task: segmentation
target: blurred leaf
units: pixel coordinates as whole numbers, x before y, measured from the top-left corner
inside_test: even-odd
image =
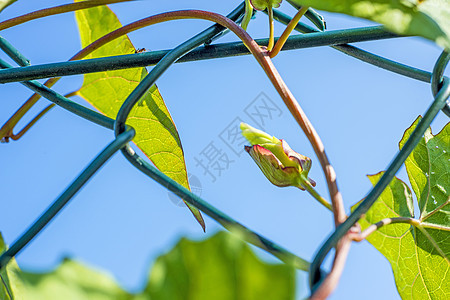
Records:
[[[220,232],[214,236],[201,242],[195,242],[183,239],[168,253],[159,257],[152,268],[149,283],[142,293],[136,294],[131,294],[123,290],[110,275],[66,258],[55,270],[45,273],[37,273],[21,272],[13,260],[7,267],[8,274],[6,278],[12,282],[15,299],[50,300],[54,299],[77,300],[107,300],[112,299],[123,300],[127,299],[142,300],[150,299],[165,300],[188,299],[192,300],[229,299],[241,299],[250,300],[257,299],[276,300],[281,299],[285,300],[294,299],[295,295],[295,272],[293,268],[285,265],[273,264],[268,264],[259,260],[246,244],[240,240],[224,232]],[[7,299],[3,286],[1,299]],[[18,285],[21,293],[16,293]],[[16,273],[11,276],[12,270]]]
[[[0,299],[10,299],[10,295],[15,299],[22,299],[24,294],[24,287],[21,281],[20,276],[21,272],[14,258],[12,258],[6,267],[2,269],[0,273],[1,277],[0,286],[1,286],[0,291]],[[7,250],[2,234],[0,232],[0,254]]]
[[[383,24],[390,30],[398,34],[407,35],[421,36],[434,41],[443,48],[450,49],[450,0],[378,0],[374,1],[360,0],[345,0],[341,1],[323,0],[287,0],[290,2],[300,5],[310,6],[318,9],[332,12],[336,12],[367,19]]]
[[[214,236],[206,240],[199,242],[190,241],[186,239],[182,239],[173,250],[157,259],[152,269],[149,285],[145,291],[154,299],[164,300],[189,299],[194,300],[213,299],[217,300],[224,299],[244,299],[248,300],[257,299],[294,299],[295,293],[295,276],[294,269],[285,265],[273,265],[261,262],[245,243],[233,236],[224,232],[220,232]]]
[[[0,12],[6,8],[8,6],[12,4],[18,0],[0,0]]]
[[[38,273],[22,272],[20,277],[24,287],[23,299],[44,300],[74,299],[105,300],[115,299],[119,300],[132,299],[132,295],[123,290],[115,281],[113,277],[107,273],[95,269],[69,259],[66,259],[53,271],[46,273]]]
[[[127,123],[136,129],[135,143],[162,172],[182,185],[189,189],[189,185],[187,175],[183,151],[178,133],[168,110],[155,84],[132,110],[128,118]],[[77,94],[82,97],[100,111],[111,118],[115,118],[122,104],[130,93],[134,90],[141,80],[147,73],[146,68],[134,68],[125,70],[108,71],[84,75],[84,82]],[[84,47],[108,33],[122,26],[116,15],[105,5],[76,12],[76,19],[78,24],[82,46]],[[127,36],[123,36],[100,48],[85,58],[92,58],[135,53],[135,49]],[[204,230],[205,224],[200,212],[195,208],[186,203]]]
[[[450,293],[450,233],[450,217],[449,192],[450,188],[449,155],[450,148],[449,123],[440,133],[434,136],[429,128],[425,133],[424,137],[405,162],[410,181],[419,203],[420,215],[415,226],[402,223],[385,225],[369,236],[367,240],[388,259],[392,267],[398,291],[401,297],[405,299],[450,299]],[[360,222],[363,229],[386,218],[406,217],[414,218],[413,198],[410,188],[398,178],[394,178],[390,184]],[[401,148],[421,118],[418,118],[411,127],[407,129],[400,143]],[[381,177],[383,172],[368,177],[374,186]]]

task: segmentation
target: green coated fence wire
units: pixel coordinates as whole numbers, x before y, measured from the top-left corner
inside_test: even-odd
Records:
[[[53,90],[49,88],[37,81],[33,80],[29,81],[23,81],[20,83],[27,87],[36,93],[65,109],[83,118],[101,126],[105,127],[109,129],[113,129],[114,120],[110,118],[85,107],[61,95]],[[0,68],[9,68],[12,66],[0,59]]]
[[[171,186],[175,189],[181,190],[186,196],[192,199],[196,199],[196,204],[200,207],[204,207],[204,212],[228,229],[235,231],[239,231],[251,243],[274,255],[286,263],[293,265],[299,269],[307,271],[309,267],[309,263],[305,260],[293,254],[262,236],[248,229],[200,198],[197,197],[193,194],[149,164],[141,164],[146,167],[147,172],[151,172],[155,176],[160,178],[159,182],[164,184],[164,186]],[[14,243],[9,250],[0,256],[0,269],[5,266],[8,261],[26,246],[26,245],[57,213],[64,205],[75,193],[82,185],[71,186],[65,191],[71,191],[70,195],[66,193],[55,201],[53,205]],[[21,83],[44,97],[66,109],[84,118],[107,128],[113,129],[114,120],[113,120],[86,108],[58,94],[52,90],[35,81],[26,81]],[[224,29],[218,25],[214,25],[184,44],[187,44],[186,52],[211,38]],[[242,4],[227,17],[234,19],[242,13],[243,9]],[[83,172],[76,180],[77,184],[83,180],[87,180],[94,174]],[[0,67],[5,68],[10,68],[11,66],[5,62],[0,60]],[[116,137],[123,136],[123,132]],[[193,46],[189,47],[192,42]],[[91,165],[96,161],[94,160]]]
[[[12,82],[52,77],[56,77],[122,69],[133,67],[142,67],[154,65],[162,59],[170,50],[151,51],[150,52],[90,59],[37,65],[21,68],[14,68],[6,70],[0,70],[0,83]],[[287,41],[282,50],[284,51],[289,50],[358,42],[369,41],[391,38],[398,38],[399,36],[386,31],[380,26],[372,26],[360,28],[322,32],[315,32],[311,34],[291,36]],[[250,52],[242,42],[233,42],[229,43],[223,43],[199,47],[182,57],[176,62],[185,62],[243,55],[249,55]],[[256,42],[260,45],[268,44],[268,39],[257,39]]]
[[[0,269],[2,268],[40,232],[57,214],[68,202],[87,182],[100,168],[107,160],[121,148],[131,141],[135,135],[134,129],[128,129],[116,137],[114,141],[109,144],[83,171],[73,182],[33,224],[25,233],[20,236],[18,240],[13,243],[9,249],[0,256]]]
[[[435,99],[421,120],[408,139],[406,143],[396,156],[380,179],[363,201],[347,219],[347,220],[338,227],[323,245],[317,253],[311,265],[310,274],[310,286],[312,293],[318,288],[323,277],[320,273],[319,269],[328,252],[336,246],[338,242],[360,218],[363,214],[367,212],[384,190],[390,183],[401,166],[420,141],[424,133],[438,113],[446,104],[446,101],[450,95],[450,87],[449,80],[445,79],[442,87],[436,96]]]
[[[84,170],[74,181],[32,225],[0,257],[0,270],[40,232],[113,154],[120,150],[128,161],[142,172],[212,218],[230,231],[238,232],[244,240],[270,253],[284,262],[302,270],[310,271],[310,285],[312,293],[319,287],[325,275],[321,268],[324,258],[335,245],[374,203],[393,178],[400,167],[419,142],[425,131],[441,109],[450,117],[450,105],[448,101],[450,90],[450,80],[442,75],[450,59],[450,55],[444,51],[438,59],[432,72],[425,71],[390,60],[347,44],[355,42],[399,37],[388,32],[379,26],[323,32],[299,22],[296,30],[307,34],[290,37],[283,50],[322,46],[330,46],[344,53],[360,60],[396,73],[418,80],[431,83],[434,100],[404,146],[395,157],[382,177],[360,205],[328,238],[317,253],[311,264],[273,242],[252,231],[173,180],[135,153],[129,144],[135,135],[135,130],[125,124],[128,115],[135,104],[165,71],[176,62],[192,61],[249,54],[245,46],[239,42],[208,45],[214,40],[224,34],[225,29],[217,24],[210,27],[174,49],[135,54],[31,66],[29,61],[6,40],[0,36],[0,48],[21,67],[13,67],[0,59],[0,83],[18,82],[63,108],[101,126],[114,130],[115,138]],[[126,99],[114,120],[74,102],[36,81],[37,79],[146,66],[156,65]],[[243,3],[227,16],[234,21],[241,19],[244,9]],[[287,24],[291,18],[274,10],[274,19]],[[260,44],[266,44],[268,39],[256,40]],[[313,13],[311,18],[318,18]],[[324,22],[320,29],[325,29]]]
[[[19,65],[22,66],[28,66],[30,65],[30,61],[25,57],[16,49],[6,40],[2,37],[0,35],[0,49],[2,50]]]

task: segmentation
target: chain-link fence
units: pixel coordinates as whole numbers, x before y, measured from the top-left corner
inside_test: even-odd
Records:
[[[38,219],[22,234],[0,258],[1,269],[40,232],[113,154],[120,151],[133,166],[228,229],[234,231],[238,230],[246,241],[274,255],[282,261],[293,265],[300,269],[310,272],[311,287],[317,287],[324,275],[320,272],[321,264],[328,253],[372,205],[391,181],[410,153],[416,146],[434,118],[441,110],[450,117],[450,106],[447,100],[450,94],[449,80],[443,75],[450,56],[444,51],[437,61],[432,72],[425,71],[390,60],[348,44],[354,42],[377,40],[398,37],[379,26],[323,32],[300,22],[295,29],[305,34],[290,36],[282,50],[322,46],[328,45],[339,51],[362,61],[416,80],[430,83],[434,98],[430,106],[404,146],[394,158],[383,176],[355,211],[336,230],[324,243],[311,264],[275,243],[252,231],[173,180],[138,155],[129,145],[135,135],[135,131],[132,127],[125,125],[128,115],[133,107],[155,82],[174,63],[251,54],[245,44],[240,42],[226,43],[214,45],[214,40],[228,31],[225,27],[216,24],[169,51],[157,51],[135,54],[38,65],[31,66],[23,55],[4,39],[0,37],[0,48],[21,67],[14,67],[0,59],[0,83],[18,82],[57,105],[89,121],[114,131],[116,138],[100,152],[97,156]],[[42,84],[37,79],[48,78],[138,67],[151,66],[155,66],[124,102],[116,118],[112,119],[74,102]],[[242,19],[245,6],[242,4],[226,17],[239,23]],[[291,19],[280,11],[274,11],[274,19],[286,25]],[[267,39],[255,40],[259,45],[267,44]],[[205,44],[215,47],[201,46]]]

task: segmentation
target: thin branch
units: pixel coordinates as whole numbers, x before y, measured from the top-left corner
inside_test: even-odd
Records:
[[[123,35],[141,28],[166,21],[180,19],[204,19],[212,21],[230,29],[240,38],[257,60],[264,70],[291,113],[308,138],[320,162],[326,178],[335,217],[335,224],[339,224],[346,219],[342,198],[337,186],[335,172],[328,159],[322,141],[298,103],[284,82],[271,61],[267,51],[261,49],[245,30],[229,19],[221,15],[209,12],[194,10],[184,11],[177,11],[159,14],[136,21],[120,28],[102,37],[89,45],[73,56],[70,60],[80,59],[86,56],[102,46]],[[33,95],[27,102],[22,110],[27,110],[39,99],[39,95]],[[51,78],[44,84],[48,87],[52,86],[60,78]]]
[[[359,225],[357,222],[352,228],[339,242],[336,247],[336,253],[331,272],[326,277],[320,285],[317,290],[314,291],[310,298],[312,300],[325,299],[333,292],[337,285],[341,276],[350,247],[352,241],[361,241],[368,237],[371,234],[381,227],[389,224],[398,223],[403,223],[414,224],[418,221],[411,218],[406,218],[400,217],[398,218],[388,218],[370,226],[364,231],[361,233]]]
[[[364,240],[373,233],[382,227],[391,224],[403,223],[412,225],[417,226],[419,222],[416,220],[412,218],[404,217],[397,217],[395,218],[386,218],[376,223],[371,225],[362,232],[358,234],[356,234],[351,237],[353,241],[360,242]]]
[[[203,19],[212,21],[226,27],[232,31],[243,41],[246,46],[255,57],[264,70],[291,113],[304,132],[311,144],[320,162],[325,175],[333,207],[335,223],[337,226],[346,219],[342,198],[337,186],[335,172],[329,161],[320,138],[293,95],[284,82],[271,61],[267,51],[261,49],[255,41],[239,26],[231,20],[221,15],[209,12],[194,10],[187,11],[177,11],[165,13],[145,18],[122,27],[108,34],[97,40],[76,54],[71,60],[79,59],[91,53],[103,45],[123,35],[135,30],[151,25],[171,20],[182,19]],[[347,253],[340,251],[346,247],[338,247],[337,246],[335,263],[333,269],[340,266],[337,263],[345,259]],[[46,86],[52,85],[58,80],[54,78],[46,82]],[[341,245],[346,246],[346,242]]]
[[[280,37],[272,50],[270,50],[270,57],[272,58],[276,56],[279,53],[286,42],[288,38],[291,33],[296,27],[302,16],[307,12],[308,8],[309,7],[302,7],[290,21]],[[272,19],[273,17],[273,12],[272,14]]]
[[[308,138],[322,166],[326,179],[335,214],[335,223],[339,224],[344,221],[346,217],[342,199],[337,186],[335,172],[328,159],[322,141],[295,98],[286,85],[268,56],[268,52],[260,48],[258,44],[253,40],[247,32],[231,20],[221,15],[210,12],[195,10],[183,10],[164,13],[139,20],[122,27],[102,37],[89,45],[70,59],[72,60],[79,59],[86,56],[105,44],[123,35],[141,28],[166,21],[180,19],[203,19],[215,22],[231,30],[239,37],[254,56],[264,70],[291,113]]]
[[[102,5],[117,3],[122,2],[133,1],[135,0],[90,0],[76,3],[72,3],[53,7],[39,10],[23,15],[7,20],[0,22],[0,30],[2,30],[36,19],[58,14],[89,8]]]
[[[169,20],[198,18],[213,21],[233,31],[243,42],[250,51],[255,57],[264,70],[291,113],[308,138],[322,166],[327,182],[328,187],[332,202],[335,222],[336,226],[343,222],[346,218],[342,198],[337,186],[335,172],[329,161],[320,138],[298,103],[284,82],[271,61],[267,51],[261,49],[248,33],[235,23],[224,16],[209,12],[191,10],[189,11],[176,11],[153,16],[133,23],[118,29],[101,38],[84,49],[89,52],[114,39],[118,36],[143,27]],[[333,274],[340,274],[347,255],[350,240],[344,240],[336,250],[335,259],[332,270]],[[334,288],[334,285],[326,285],[332,288],[329,292]],[[88,47],[92,49],[88,51]]]
[[[270,5],[267,7],[269,19],[269,42],[267,46],[267,50],[270,51],[271,51],[274,45],[274,23],[273,14],[273,10],[271,5]]]
[[[51,63],[29,66],[25,68],[11,68],[0,71],[0,83],[5,83],[65,76],[131,68],[152,66],[158,63],[171,49],[151,51],[136,54],[133,51],[128,54],[117,55],[105,57],[93,58],[76,61],[68,61]],[[392,38],[397,37],[387,32],[381,26],[374,26],[351,29],[338,30],[323,32],[312,34],[296,35],[290,36],[281,51],[333,45],[337,43],[369,41]],[[226,43],[215,43],[212,47],[199,46],[175,62],[179,63],[252,54],[242,42],[228,42]],[[431,77],[431,73],[406,66],[402,66],[406,72],[404,76],[413,76],[417,73],[422,81],[429,82]],[[264,39],[254,39],[260,45],[268,45],[268,38]],[[352,49],[355,47],[347,46],[347,48]],[[376,65],[380,67],[387,67],[382,65]]]
[[[241,23],[241,27],[245,30],[247,30],[248,25],[252,17],[253,13],[253,7],[250,2],[250,0],[245,0],[245,14],[243,19]]]
[[[341,239],[336,247],[336,250],[332,268],[330,272],[323,281],[317,290],[311,295],[310,300],[318,300],[325,299],[334,291],[338,284],[344,268],[345,264],[350,248],[352,239],[350,237],[353,233],[349,232],[348,234]]]
[[[163,185],[167,188],[167,182],[171,183],[185,191],[183,196],[193,197],[196,199],[194,203],[198,206],[202,207],[205,212],[230,231],[237,228],[240,233],[245,233],[248,242],[269,252],[287,264],[292,265],[298,269],[307,271],[309,264],[308,262],[282,248],[233,220],[204,201],[199,198],[183,187],[149,164],[148,166],[146,161],[144,161],[136,167],[143,172],[153,169],[155,173],[159,174],[165,180]],[[0,270],[2,265],[7,263],[11,256],[13,256],[27,243],[26,239],[34,238],[34,234],[28,234],[24,235],[12,246],[15,250],[7,255],[2,255],[2,259],[0,259]],[[149,170],[141,169],[143,165],[146,165]],[[76,91],[66,96],[77,94]],[[37,226],[39,222],[34,224]],[[156,181],[161,182],[154,178]]]
[[[133,0],[92,0],[75,3],[67,4],[40,10],[7,20],[0,23],[0,31],[29,21],[48,16],[84,9],[107,4],[119,3],[120,2],[135,1]],[[18,136],[13,133],[14,128],[20,120],[41,97],[37,94],[33,94],[8,120],[0,129],[0,140],[8,141],[10,137],[14,139],[13,136]],[[54,85],[60,78],[53,78],[45,81],[45,86],[50,87]]]
[[[23,136],[36,122],[46,114],[49,110],[55,106],[54,102],[45,108],[36,116],[18,133],[16,134],[11,134],[9,137],[13,140],[17,140]]]
[[[305,190],[321,204],[325,207],[331,211],[333,211],[333,209],[332,205],[321,196],[314,188],[309,182],[308,180],[304,180],[301,185]]]
[[[10,117],[0,129],[0,139],[6,139],[14,135],[13,131],[14,128],[21,119],[31,108],[41,97],[39,94],[35,93]],[[60,78],[52,78],[43,83],[47,87],[52,87]]]
[[[52,103],[45,108],[27,124],[19,133],[15,134],[11,131],[11,133],[7,136],[2,139],[7,142],[11,137],[11,139],[16,141],[22,137],[36,122],[46,114],[49,110],[53,108],[56,104]],[[68,98],[77,95],[77,91],[64,95],[64,97]]]

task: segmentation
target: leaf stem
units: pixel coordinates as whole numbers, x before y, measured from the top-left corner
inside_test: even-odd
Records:
[[[292,31],[294,30],[301,18],[307,11],[309,7],[302,7],[290,21],[280,37],[277,41],[274,47],[270,52],[270,57],[272,58],[276,56],[281,50],[288,38]],[[273,17],[273,12],[272,14],[272,19]]]
[[[75,3],[67,4],[40,10],[7,20],[0,23],[0,31],[29,21],[48,16],[53,15],[89,8],[102,5],[130,1],[135,1],[133,0],[92,0]],[[0,140],[4,141],[8,141],[8,138],[17,139],[26,132],[30,128],[26,128],[25,132],[15,135],[13,132],[14,128],[22,118],[41,97],[37,94],[33,94],[8,120],[0,129]],[[45,82],[44,86],[50,87],[54,85],[60,78],[51,78]]]
[[[333,209],[332,205],[321,196],[308,181],[307,178],[303,178],[302,182],[298,184],[300,185],[312,196],[321,204],[325,207],[331,211],[333,211]]]
[[[247,32],[231,20],[221,15],[215,13],[195,10],[184,11],[175,11],[161,14],[142,19],[120,28],[102,37],[81,51],[90,53],[102,45],[107,43],[124,34],[150,25],[160,23],[166,21],[180,19],[203,19],[215,22],[231,30],[239,37],[254,56],[265,72],[293,116],[309,140],[320,162],[326,178],[332,204],[336,227],[346,219],[342,198],[337,186],[336,177],[335,172],[328,159],[322,142],[319,136],[291,92],[284,82],[270,59],[268,52],[262,49],[250,36]],[[340,254],[341,245],[336,248],[336,257],[340,255],[346,256],[345,251]],[[73,57],[78,57],[80,53]],[[342,247],[344,250],[345,242]]]
[[[268,12],[269,22],[269,42],[267,48],[268,51],[271,51],[274,45],[274,23],[273,14],[273,10],[271,5],[270,4],[267,8]]]
[[[45,108],[27,124],[19,133],[15,134],[14,134],[12,130],[9,133],[9,134],[4,137],[3,137],[2,141],[8,142],[9,137],[13,140],[17,140],[21,138],[36,122],[46,114],[49,110],[53,108],[56,104],[52,103]],[[68,98],[77,95],[77,91],[64,95],[64,97]]]
[[[250,2],[250,0],[245,0],[245,14],[241,23],[241,27],[245,30],[247,30],[248,25],[252,17],[253,13],[253,7]]]
[[[360,242],[364,240],[373,233],[382,227],[390,224],[394,224],[403,223],[412,225],[416,226],[420,223],[419,222],[413,218],[405,217],[398,217],[394,218],[386,218],[376,223],[371,225],[362,232],[358,234],[353,235],[352,238],[353,241]]]
[[[267,51],[261,49],[257,43],[239,26],[229,19],[221,15],[209,12],[194,10],[185,10],[164,13],[149,17],[133,22],[114,31],[100,38],[83,49],[73,56],[70,60],[80,59],[91,53],[95,50],[117,38],[128,33],[147,26],[171,20],[182,19],[192,19],[197,18],[210,20],[230,29],[239,37],[250,51],[255,57],[264,70],[291,113],[304,132],[311,144],[320,162],[326,178],[335,217],[335,223],[339,224],[344,221],[346,217],[341,195],[338,189],[336,181],[336,174],[327,157],[322,141],[295,98],[284,82],[271,61]],[[35,94],[25,103],[26,107],[20,109],[27,110],[41,97]],[[51,78],[44,85],[50,87],[56,83],[59,78]],[[0,128],[0,138],[2,132]]]
[[[14,135],[13,130],[14,128],[21,119],[31,108],[41,97],[39,94],[35,93],[16,111],[0,129],[0,139],[6,139]],[[52,78],[43,83],[47,87],[52,87],[60,78]]]
[[[254,56],[265,72],[294,118],[300,126],[309,140],[320,162],[326,178],[334,213],[336,226],[346,219],[341,195],[338,189],[336,181],[336,174],[327,157],[322,141],[295,98],[286,85],[270,59],[268,52],[260,48],[258,44],[249,36],[247,32],[231,20],[221,15],[215,13],[195,10],[186,10],[184,11],[175,11],[156,15],[136,21],[120,28],[102,37],[86,47],[70,59],[72,60],[79,59],[89,54],[103,45],[123,35],[135,30],[151,25],[171,20],[182,19],[203,19],[212,21],[230,29],[239,37]],[[46,86],[53,85],[58,78],[53,78],[46,82]],[[341,247],[336,247],[336,258],[339,257]],[[345,257],[345,251],[343,251],[340,257]]]
[[[433,224],[423,223],[419,220],[413,218],[405,217],[398,217],[394,218],[386,218],[376,223],[371,225],[359,234],[353,235],[352,238],[353,241],[360,242],[366,239],[373,233],[378,230],[382,227],[387,225],[400,223],[409,224],[417,228],[423,232],[425,227],[427,228],[439,230],[450,231],[450,228]],[[428,233],[424,234],[428,237]]]
[[[10,133],[12,134],[7,137],[9,137],[13,140],[17,140],[23,136],[36,122],[46,114],[49,110],[55,106],[55,104],[53,103],[51,104],[50,104],[46,107],[36,116],[20,131],[16,134]]]

